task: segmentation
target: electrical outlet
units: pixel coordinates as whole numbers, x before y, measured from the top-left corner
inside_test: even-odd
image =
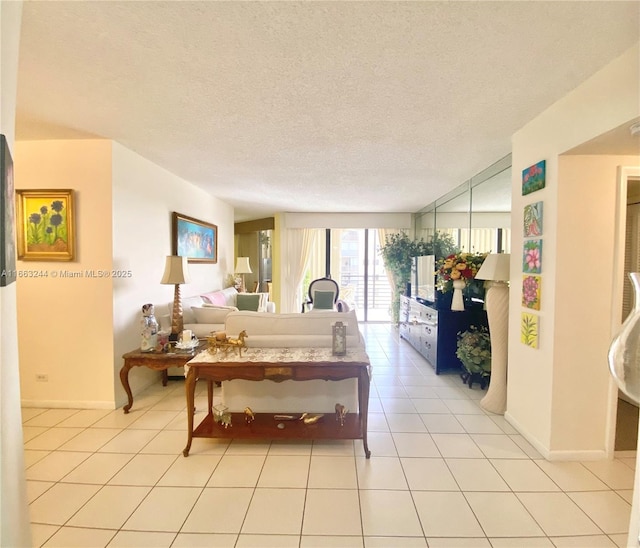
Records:
[[[39,382],[48,382],[48,376],[47,374],[39,373],[40,374],[36,374],[36,381]]]

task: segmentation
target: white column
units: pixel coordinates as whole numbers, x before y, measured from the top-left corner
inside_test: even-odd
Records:
[[[486,294],[486,304],[491,344],[491,379],[487,393],[480,402],[483,409],[498,414],[504,414],[506,410],[507,398],[507,370],[509,288],[506,282],[491,282]]]

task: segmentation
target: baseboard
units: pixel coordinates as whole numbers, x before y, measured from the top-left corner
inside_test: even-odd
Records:
[[[550,451],[548,459],[550,461],[594,461],[607,459],[607,452],[604,450],[583,450],[561,451]]]
[[[614,454],[615,458],[636,458],[637,454],[637,450],[621,450],[619,451],[614,451]]]
[[[604,449],[600,450],[550,450],[542,445],[537,438],[533,436],[507,412],[504,415],[507,421],[548,461],[588,461],[603,460],[608,458],[607,453]]]
[[[60,408],[73,409],[102,409],[113,410],[117,408],[113,401],[76,401],[46,400],[21,400],[21,406],[25,408],[49,408],[56,409]]]
[[[549,450],[545,447],[534,437],[525,429],[522,426],[518,421],[514,419],[512,415],[507,411],[506,411],[504,415],[505,420],[518,431],[518,433],[524,437],[526,441],[534,447],[546,460],[550,460],[549,457]]]

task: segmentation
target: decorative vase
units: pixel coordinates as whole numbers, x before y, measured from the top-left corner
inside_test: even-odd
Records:
[[[463,294],[462,290],[464,289],[466,284],[464,280],[459,279],[457,280],[453,280],[453,293],[451,307],[451,311],[465,311]]]
[[[633,287],[635,300],[633,309],[623,323],[620,331],[613,340],[610,346],[608,354],[608,360],[610,371],[620,389],[634,401],[640,403],[640,272],[628,273]]]

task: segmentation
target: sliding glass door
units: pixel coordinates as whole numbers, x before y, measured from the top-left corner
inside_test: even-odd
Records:
[[[391,289],[379,250],[378,231],[373,229],[331,229],[330,234],[330,276],[340,284],[340,299],[346,302],[350,308],[356,310],[359,321],[391,321],[390,309],[391,303]]]

